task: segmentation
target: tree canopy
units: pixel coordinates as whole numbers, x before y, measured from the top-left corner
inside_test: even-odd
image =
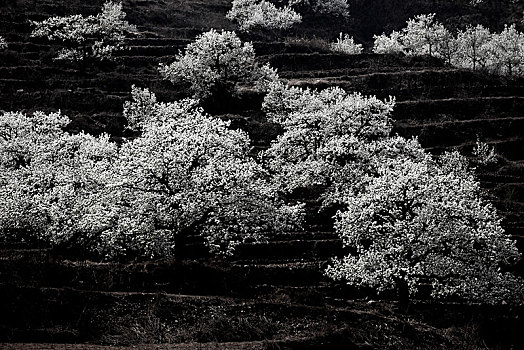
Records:
[[[521,258],[514,241],[504,233],[499,216],[494,208],[487,200],[465,158],[456,153],[449,153],[435,159],[424,151],[416,139],[407,139],[392,135],[390,114],[394,106],[394,100],[384,101],[358,94],[349,94],[337,87],[319,91],[289,87],[276,83],[265,98],[264,107],[270,120],[280,124],[285,130],[261,156],[283,191],[320,184],[327,187],[322,197],[324,206],[335,205],[338,211],[335,217],[335,229],[351,252],[344,258],[336,259],[326,271],[327,275],[356,286],[374,288],[379,292],[393,290],[413,296],[424,286],[431,288],[431,295],[436,298],[458,297],[464,300],[492,303],[524,300],[523,280],[503,270]]]
[[[261,89],[265,89],[270,82],[275,81],[278,77],[277,72],[268,65],[260,66],[256,61],[253,46],[250,42],[243,43],[234,32],[224,31],[219,32],[213,29],[198,36],[194,42],[187,45],[185,52],[177,55],[176,59],[173,63],[160,66],[160,72],[164,78],[174,83],[184,82],[189,84],[191,92],[195,98],[205,98],[210,96],[217,87],[226,88],[225,84],[238,82],[251,83]]]
[[[112,58],[114,52],[125,49],[125,37],[137,30],[135,26],[128,23],[125,19],[126,15],[122,8],[122,2],[106,1],[103,6],[101,12],[95,16],[74,15],[61,17],[60,16],[52,17],[40,22],[36,21],[30,21],[34,28],[30,36],[37,37],[44,37],[52,41],[57,41],[66,46],[59,51],[56,60],[77,61],[83,61],[89,58],[93,58],[99,60]]]

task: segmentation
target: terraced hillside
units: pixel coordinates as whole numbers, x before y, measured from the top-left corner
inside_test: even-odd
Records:
[[[231,260],[209,257],[197,236],[190,238],[176,260],[141,263],[101,263],[85,261],[82,257],[60,256],[58,252],[21,243],[4,244],[0,250],[0,342],[18,343],[0,348],[44,348],[43,343],[149,344],[153,343],[178,344],[164,348],[221,348],[225,349],[332,348],[366,349],[375,348],[471,349],[484,347],[517,348],[524,346],[521,332],[523,309],[506,307],[496,308],[416,301],[408,311],[399,310],[395,302],[367,300],[372,294],[329,281],[322,272],[331,257],[344,253],[339,239],[332,232],[329,214],[319,213],[315,193],[303,193],[296,196],[307,203],[308,221],[303,232],[283,232],[269,238],[267,243],[242,246]],[[397,96],[395,131],[404,136],[418,136],[424,146],[435,153],[454,148],[469,154],[477,136],[495,146],[500,157],[498,165],[479,169],[479,177],[505,219],[504,226],[524,251],[524,80],[488,76],[448,67],[435,59],[369,55],[351,57],[325,52],[319,38],[335,36],[342,26],[355,27],[369,16],[364,5],[351,23],[326,25],[325,19],[305,18],[305,23],[284,37],[277,33],[251,35],[261,61],[269,61],[290,84],[322,88],[333,85],[382,97]],[[183,89],[161,80],[156,68],[159,62],[169,62],[195,35],[210,28],[234,28],[223,16],[229,7],[229,0],[154,1],[136,0],[123,2],[130,22],[137,24],[141,33],[115,63],[106,63],[80,70],[74,65],[54,62],[51,58],[57,47],[29,37],[28,19],[42,19],[52,14],[95,13],[103,2],[11,0],[0,4],[0,33],[9,41],[9,48],[0,54],[0,110],[47,111],[60,109],[73,119],[70,131],[109,132],[116,138],[123,136],[122,102],[130,98],[131,84],[152,89],[162,101],[174,100],[184,95]],[[218,99],[205,106],[208,111],[233,121],[233,126],[249,130],[255,151],[266,147],[280,130],[267,122],[259,107],[263,96],[247,93],[236,97]],[[410,11],[429,8],[431,2],[418,1]],[[317,29],[319,39],[304,39]],[[370,32],[360,32],[363,41],[370,39]],[[411,13],[401,20],[392,18],[392,23],[402,23]],[[376,2],[367,11],[381,6]]]

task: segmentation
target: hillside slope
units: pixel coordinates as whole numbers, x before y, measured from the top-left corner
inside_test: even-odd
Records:
[[[177,260],[145,263],[100,263],[62,257],[46,248],[6,243],[0,250],[0,342],[128,344],[159,343],[183,343],[175,348],[306,348],[453,349],[486,347],[515,348],[524,347],[521,336],[523,308],[497,308],[416,301],[406,313],[390,301],[374,302],[371,294],[329,281],[322,272],[331,257],[344,253],[341,243],[331,230],[329,215],[319,213],[314,193],[299,196],[306,202],[309,214],[305,232],[278,233],[263,244],[243,245],[232,259],[218,260],[208,256],[198,237],[193,237]],[[365,54],[353,58],[324,51],[321,38],[333,38],[342,30],[355,34],[360,41],[369,42],[373,33],[399,27],[412,14],[437,11],[452,26],[474,19],[500,29],[501,23],[523,12],[518,2],[504,7],[501,1],[491,1],[474,11],[462,1],[353,1],[354,18],[346,23],[306,14],[304,23],[288,33],[254,33],[250,35],[260,60],[270,62],[290,84],[322,88],[333,85],[382,97],[397,96],[395,132],[405,136],[418,136],[424,147],[436,153],[455,148],[469,155],[477,136],[495,146],[501,159],[496,166],[479,170],[479,177],[504,218],[504,226],[524,251],[524,80],[492,77],[444,66],[440,61],[427,58],[406,58]],[[103,1],[9,0],[0,4],[0,34],[6,37],[10,47],[0,54],[0,110],[48,111],[60,109],[73,120],[70,131],[109,132],[116,138],[123,136],[122,103],[130,98],[131,84],[152,89],[162,101],[184,97],[183,89],[161,80],[157,70],[158,62],[168,62],[196,35],[210,28],[235,28],[224,16],[231,2],[224,0],[137,0],[123,1],[130,22],[137,24],[142,36],[130,40],[130,49],[122,53],[116,63],[103,63],[81,72],[76,66],[52,61],[56,46],[29,37],[28,19],[42,19],[52,15],[96,13]],[[265,148],[279,131],[268,123],[260,110],[261,96],[248,94],[208,104],[207,110],[250,132],[255,150]]]

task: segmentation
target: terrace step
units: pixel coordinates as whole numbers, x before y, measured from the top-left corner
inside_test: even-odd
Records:
[[[71,333],[77,335],[75,341],[87,341],[103,334],[110,334],[113,339],[132,335],[129,328],[151,326],[152,321],[168,327],[156,331],[170,332],[171,336],[170,343],[180,343],[190,341],[224,341],[270,339],[278,339],[284,336],[297,336],[305,332],[320,333],[330,317],[336,316],[339,322],[359,323],[364,318],[376,319],[373,313],[355,312],[348,308],[329,308],[285,302],[228,298],[220,296],[201,296],[151,293],[86,291],[69,288],[1,288],[2,294],[6,295],[5,304],[14,306],[0,315],[0,339],[14,341],[25,339],[40,342],[50,340],[39,330],[46,329],[67,329]],[[206,339],[208,332],[218,331],[216,321],[226,322],[230,332],[219,334],[212,334],[218,339]],[[262,334],[256,333],[250,334],[255,326],[267,328]],[[21,297],[28,302],[22,305],[15,301]],[[244,317],[248,317],[251,322],[245,323],[239,322]],[[9,329],[4,328],[6,324],[10,325]]]
[[[332,53],[278,53],[280,54],[266,55],[259,56],[259,61],[268,62],[280,71],[296,72],[307,71],[339,69],[343,68],[360,69],[387,67],[398,67],[398,70],[404,70],[408,67],[435,67],[440,68],[444,66],[440,61],[436,59],[417,57],[405,57],[386,55],[367,54],[357,55],[348,55]]]
[[[432,121],[447,120],[451,117],[454,119],[472,119],[487,116],[495,116],[495,118],[505,116],[519,116],[524,110],[524,96],[494,96],[488,97],[452,98],[427,100],[409,100],[397,102],[392,116],[394,120],[417,120]]]

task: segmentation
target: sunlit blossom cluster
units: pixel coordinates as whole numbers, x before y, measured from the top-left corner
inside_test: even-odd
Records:
[[[408,21],[406,27],[400,31],[394,31],[388,35],[384,34],[376,36],[373,51],[380,54],[389,53],[412,55],[428,55],[441,58],[450,64],[459,67],[485,71],[492,73],[508,75],[524,75],[524,34],[518,31],[514,25],[507,26],[499,33],[494,33],[482,25],[470,25],[456,33],[451,32],[435,19],[435,14],[417,15]]]
[[[194,97],[202,99],[210,96],[216,88],[226,88],[228,84],[243,83],[251,83],[257,88],[265,90],[269,83],[278,79],[277,72],[268,65],[261,65],[256,62],[253,46],[250,42],[242,42],[238,37],[235,32],[210,30],[198,36],[195,41],[187,46],[184,53],[179,53],[173,63],[160,66],[160,72],[164,78],[174,83],[187,83]]]
[[[278,7],[274,3],[264,0],[233,0],[231,9],[227,14],[227,19],[238,23],[240,31],[249,31],[255,28],[275,29],[282,30],[288,29],[301,22],[302,18],[301,12],[311,10],[318,13],[346,17],[349,15],[349,5],[346,0],[289,0],[285,5]]]
[[[51,41],[56,41],[67,47],[62,48],[55,59],[57,60],[76,61],[83,61],[89,58],[94,58],[99,60],[112,58],[114,53],[125,48],[125,39],[131,33],[136,32],[136,27],[128,23],[125,19],[126,14],[122,9],[122,2],[117,2],[109,1],[104,4],[101,12],[95,16],[91,16],[74,15],[62,17],[52,17],[40,22],[36,21],[31,22],[34,28],[31,34],[34,37],[44,37]]]
[[[383,101],[356,93],[350,95],[339,88],[330,88],[319,91],[274,84],[265,99],[264,108],[270,120],[281,125],[285,131],[260,157],[284,192],[321,184],[327,189],[322,197],[324,207],[331,206],[338,209],[335,219],[335,229],[352,253],[341,259],[335,259],[326,271],[327,275],[356,286],[371,287],[380,292],[391,290],[406,290],[408,295],[416,296],[422,286],[430,286],[433,298],[457,297],[467,300],[491,303],[522,301],[524,296],[523,281],[502,269],[515,263],[521,257],[514,242],[503,230],[495,209],[487,200],[465,158],[457,153],[447,153],[436,159],[425,152],[417,140],[391,135],[391,112],[394,106],[394,100]]]
[[[263,240],[265,234],[274,230],[283,231],[299,226],[302,215],[301,205],[285,205],[280,199],[265,170],[248,155],[250,142],[247,133],[228,129],[228,123],[204,114],[191,99],[170,103],[157,103],[154,95],[147,90],[133,88],[133,101],[126,104],[125,113],[131,127],[140,132],[140,136],[126,140],[119,147],[105,135],[96,137],[85,134],[72,135],[61,130],[70,121],[59,113],[46,114],[38,112],[31,116],[19,113],[4,113],[0,119],[0,159],[2,168],[0,198],[0,228],[4,235],[39,239],[54,245],[75,245],[109,258],[125,255],[165,258],[174,255],[178,239],[191,235],[202,235],[212,253],[230,254],[240,242]]]
[[[337,52],[350,55],[357,55],[362,53],[363,49],[362,44],[356,44],[353,37],[349,36],[348,34],[340,33],[336,41],[330,44],[330,48],[333,52]]]

